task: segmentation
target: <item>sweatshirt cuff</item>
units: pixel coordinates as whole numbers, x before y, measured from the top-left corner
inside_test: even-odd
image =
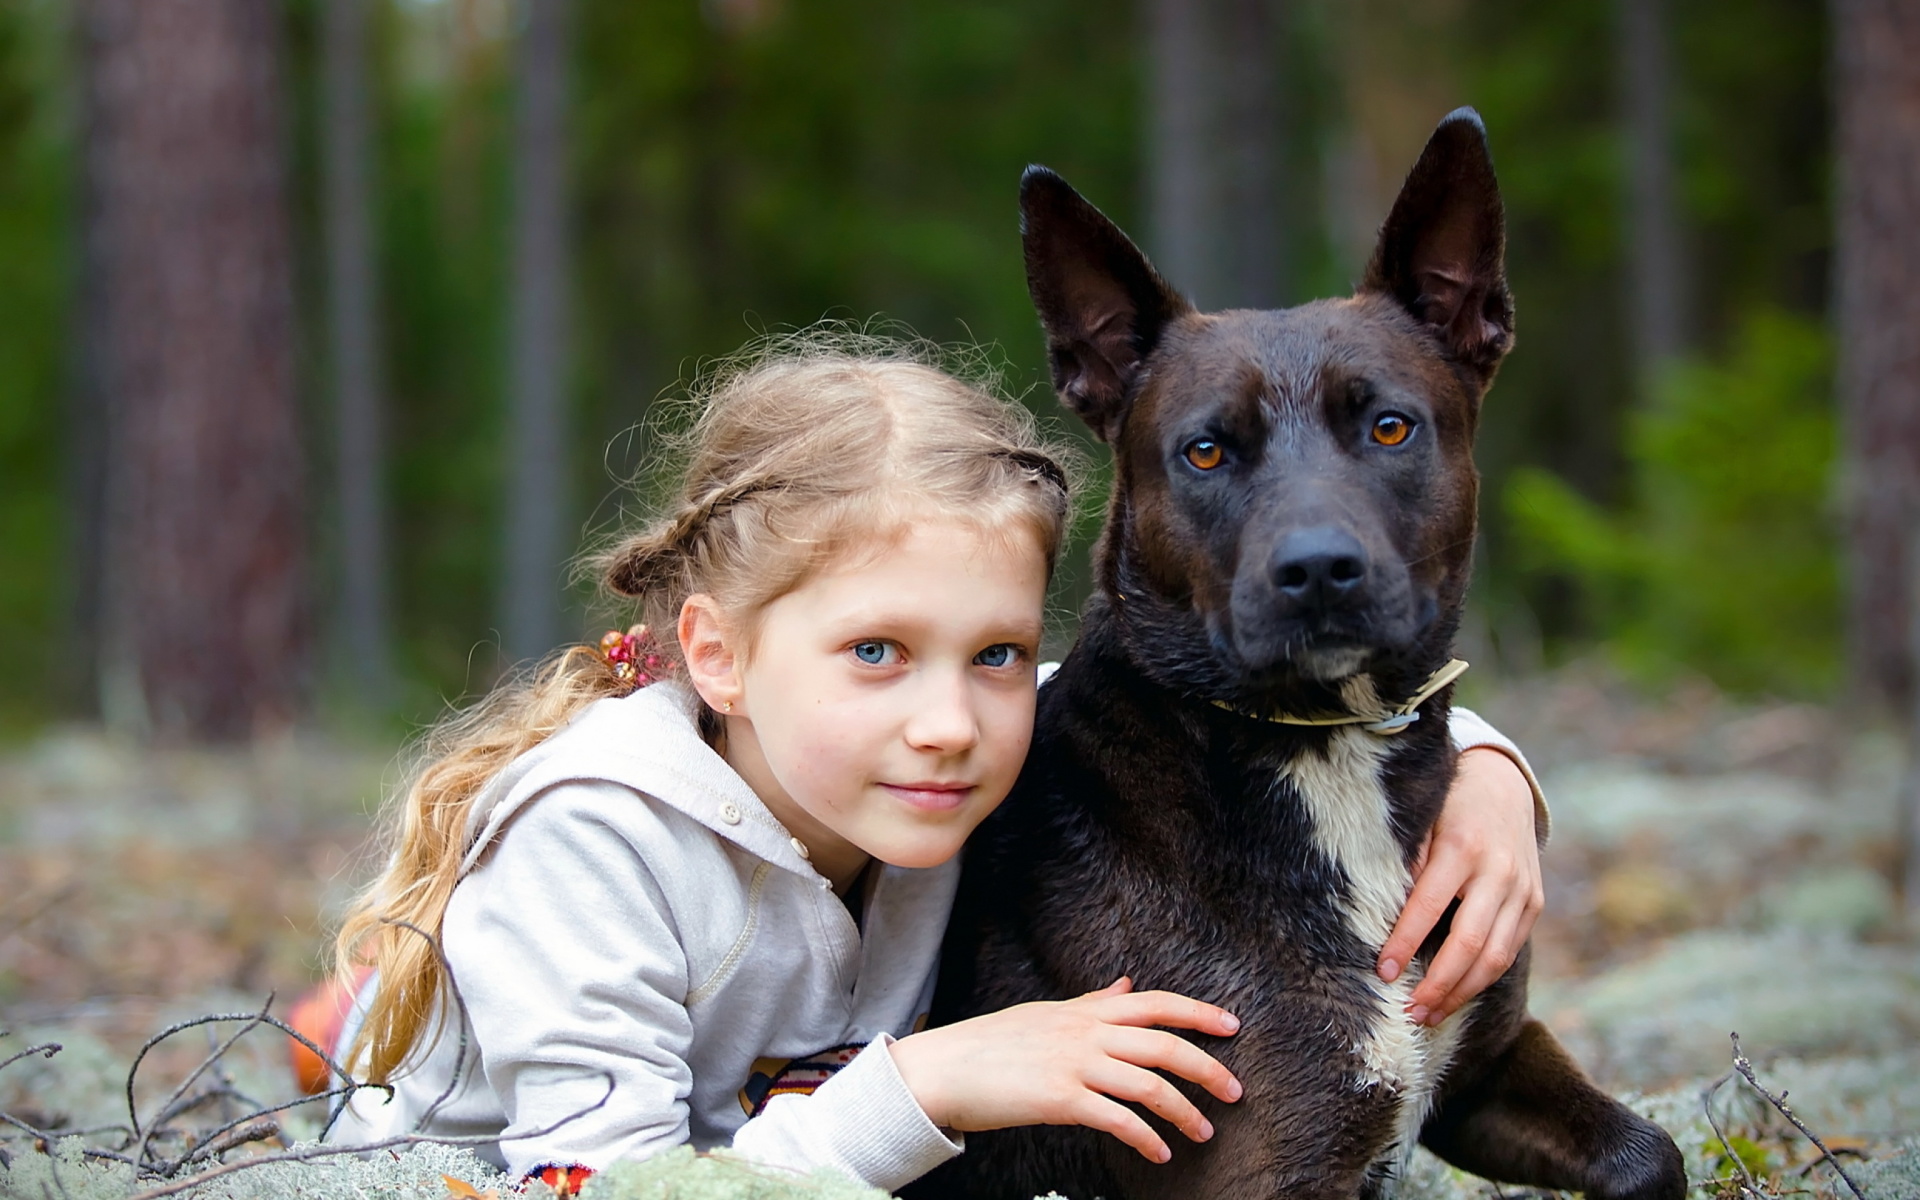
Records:
[[[809,1096],[779,1097],[769,1103],[765,1112],[748,1125],[763,1121],[782,1105],[805,1105],[805,1118],[818,1158],[860,1181],[885,1191],[894,1191],[959,1154],[965,1146],[962,1136],[934,1126],[907,1086],[887,1048],[895,1039],[883,1033]],[[743,1139],[736,1135],[735,1148],[741,1149]]]
[[[1451,709],[1449,724],[1450,733],[1457,752],[1480,748],[1494,749],[1506,755],[1519,769],[1532,792],[1535,811],[1536,838],[1539,845],[1545,847],[1551,832],[1551,815],[1543,789],[1528,761],[1515,743],[1470,709],[1456,706]]]

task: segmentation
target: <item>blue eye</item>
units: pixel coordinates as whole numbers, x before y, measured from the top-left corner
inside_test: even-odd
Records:
[[[881,665],[890,661],[890,655],[896,656],[895,649],[891,643],[880,641],[864,641],[853,645],[852,652],[859,661],[871,665]]]
[[[978,653],[973,660],[975,664],[990,667],[1005,667],[1015,662],[1019,652],[1013,645],[1003,643],[990,646]]]

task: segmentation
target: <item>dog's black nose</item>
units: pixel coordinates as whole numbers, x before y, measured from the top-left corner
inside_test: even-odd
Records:
[[[1330,527],[1318,527],[1290,532],[1282,540],[1274,557],[1274,579],[1281,593],[1297,603],[1316,608],[1337,600],[1351,599],[1365,582],[1367,571],[1366,553],[1356,539],[1343,531]]]

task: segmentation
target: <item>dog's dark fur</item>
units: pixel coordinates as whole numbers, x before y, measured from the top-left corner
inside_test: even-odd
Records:
[[[1395,734],[1270,723],[1260,713],[1339,713],[1378,697],[1397,704],[1448,659],[1469,571],[1478,481],[1470,452],[1482,398],[1513,338],[1500,201],[1479,117],[1464,109],[1439,126],[1392,209],[1364,283],[1354,296],[1281,311],[1194,312],[1111,223],[1050,171],[1029,169],[1021,191],[1026,266],[1061,398],[1113,447],[1116,481],[1081,640],[1041,696],[1034,751],[1014,793],[970,844],[937,1007],[942,1020],[1088,992],[1119,977],[1224,1004],[1244,1021],[1234,1039],[1198,1039],[1245,1083],[1245,1099],[1229,1106],[1188,1087],[1219,1132],[1196,1146],[1156,1120],[1175,1156],[1158,1167],[1104,1132],[1047,1126],[973,1135],[966,1156],[925,1181],[919,1193],[1024,1198],[1056,1188],[1070,1197],[1339,1198],[1378,1194],[1414,1137],[1462,1168],[1499,1180],[1636,1200],[1673,1200],[1685,1192],[1680,1156],[1666,1134],[1599,1092],[1526,1009],[1526,958],[1437,1032],[1413,1028],[1401,1009],[1444,924],[1400,983],[1381,984],[1374,960],[1408,888],[1407,864],[1440,810],[1454,770],[1444,691],[1423,705],[1419,722]],[[1412,436],[1390,446],[1371,437],[1385,413],[1412,422]]]

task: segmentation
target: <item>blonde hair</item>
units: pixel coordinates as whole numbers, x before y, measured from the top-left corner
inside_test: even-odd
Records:
[[[1031,536],[1052,569],[1068,530],[1072,492],[1068,453],[1041,440],[1026,410],[997,396],[996,382],[978,372],[978,357],[958,365],[978,383],[942,368],[955,360],[933,345],[831,329],[768,340],[720,366],[689,392],[698,416],[667,448],[685,467],[656,520],[584,560],[607,592],[634,602],[670,655],[681,606],[695,592],[710,594],[749,637],[762,610],[828,563],[925,515],[958,520],[995,537]],[[435,945],[417,931],[438,936],[447,901],[458,880],[472,801],[507,764],[554,733],[595,700],[629,691],[594,647],[576,644],[426,732],[417,749],[418,770],[384,815],[388,866],[353,903],[335,942],[337,970],[344,976],[368,962],[379,968],[378,986],[345,1063],[367,1056],[367,1078],[384,1084],[410,1060],[445,996],[445,970]],[[713,736],[712,714],[702,711],[703,733]]]

